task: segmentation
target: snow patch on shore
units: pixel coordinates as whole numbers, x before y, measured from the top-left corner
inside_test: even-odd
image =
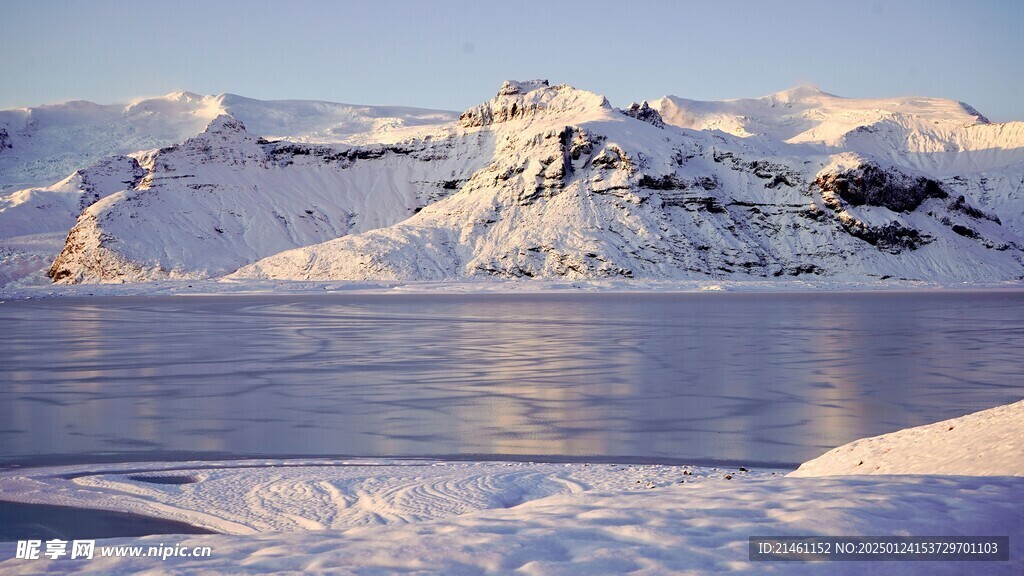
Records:
[[[940,422],[855,441],[835,449],[803,464],[790,477],[811,477],[871,474],[934,474],[980,476],[1024,476],[1024,401],[1015,403]]]

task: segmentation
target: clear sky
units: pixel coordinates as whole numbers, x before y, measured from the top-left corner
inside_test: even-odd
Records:
[[[669,94],[698,99],[755,97],[809,82],[837,95],[856,97],[922,95],[952,98],[970,103],[995,121],[1024,119],[1024,5],[1023,1],[867,0],[603,2],[533,1],[284,1],[153,0],[114,1],[0,0],[0,108],[82,99],[107,103],[183,90],[207,94],[229,92],[262,99],[303,98],[362,104],[390,104],[461,110],[493,96],[503,79],[547,78],[604,94],[616,106]]]

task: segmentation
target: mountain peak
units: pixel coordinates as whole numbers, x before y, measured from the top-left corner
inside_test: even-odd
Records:
[[[821,97],[836,97],[833,95],[825,92],[815,85],[811,84],[803,84],[766,96],[765,98],[781,102],[794,102],[817,99]]]
[[[550,113],[578,113],[600,108],[611,109],[608,101],[601,95],[564,84],[550,86],[548,80],[539,79],[524,81],[505,81],[496,96],[489,101],[469,109],[460,116],[459,123],[466,127],[490,125]]]
[[[623,114],[651,124],[659,128],[664,128],[665,124],[658,110],[650,107],[648,102],[645,100],[640,104],[634,102],[627,108],[620,110]]]
[[[210,122],[204,132],[210,134],[238,134],[247,132],[243,123],[239,120],[227,114],[220,114]]]
[[[202,100],[204,96],[188,91],[175,91],[164,96],[164,99],[177,102],[193,102]]]
[[[497,96],[503,96],[519,94],[530,92],[537,89],[546,88],[550,86],[548,79],[534,79],[525,81],[505,80]]]

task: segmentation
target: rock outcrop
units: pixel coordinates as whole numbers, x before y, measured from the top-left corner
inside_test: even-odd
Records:
[[[644,101],[640,104],[632,103],[628,108],[620,110],[623,114],[651,124],[660,128],[664,128],[665,124],[659,112],[649,106],[648,101]]]

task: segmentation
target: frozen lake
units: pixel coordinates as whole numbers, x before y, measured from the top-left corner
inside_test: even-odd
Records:
[[[1024,398],[1024,291],[982,292],[738,294],[319,295],[97,298],[14,301],[0,305],[0,464],[248,456],[501,456],[795,464],[854,439],[964,414]]]

